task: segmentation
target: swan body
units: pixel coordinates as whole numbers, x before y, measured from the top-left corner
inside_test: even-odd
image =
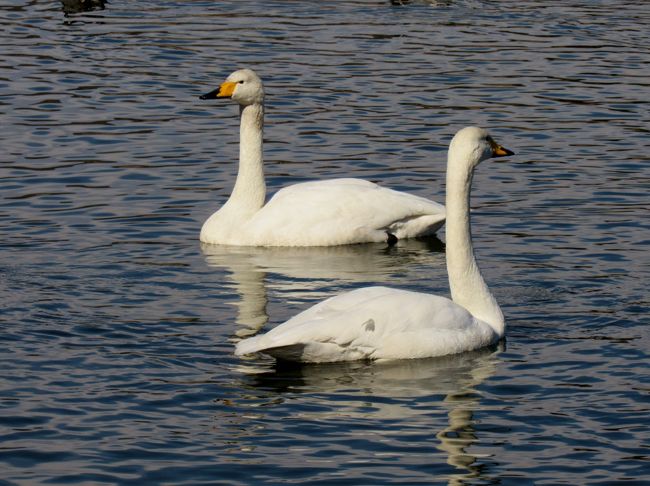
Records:
[[[464,308],[443,297],[379,286],[362,288],[330,298],[310,308],[269,332],[240,342],[237,347],[237,355],[262,352],[287,361],[310,362],[329,362],[363,360],[385,360],[411,358],[423,358],[458,353],[486,346],[497,341],[500,337],[490,325],[474,317]]]
[[[349,178],[300,183],[281,189],[271,198],[268,203],[247,218],[235,217],[220,211],[212,215],[203,226],[200,239],[207,243],[262,246],[323,246],[386,241],[389,233],[400,239],[433,234],[444,222],[444,208],[427,199],[384,188],[368,181]]]
[[[398,239],[431,235],[445,223],[445,207],[425,198],[385,188],[366,180],[347,178],[301,183],[281,189],[265,205],[266,193],[263,168],[263,137],[264,93],[261,80],[251,69],[243,69],[233,73],[215,90],[201,97],[205,99],[229,97],[240,104],[240,164],[235,186],[229,200],[203,224],[200,236],[202,243],[250,246],[324,246],[387,241]]]
[[[447,172],[447,233],[446,260],[452,299],[439,296],[384,287],[372,287],[362,288],[330,298],[304,311],[265,334],[242,340],[237,344],[236,355],[244,355],[259,352],[284,360],[302,362],[328,362],[362,360],[385,360],[436,357],[478,349],[495,343],[504,336],[506,326],[500,307],[487,286],[476,263],[472,245],[469,212],[469,197],[473,171],[477,164],[488,158],[512,155],[512,152],[496,144],[486,131],[475,127],[468,127],[459,131],[450,144]]]

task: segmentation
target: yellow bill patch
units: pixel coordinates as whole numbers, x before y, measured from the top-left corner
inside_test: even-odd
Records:
[[[515,154],[511,151],[503,147],[496,142],[490,137],[489,142],[491,146],[494,158],[495,157],[501,157],[505,156],[514,155]]]
[[[504,148],[499,145],[497,145],[494,149],[494,154],[500,156],[506,156],[510,154],[504,149]]]
[[[226,81],[220,85],[219,92],[218,91],[217,96],[218,98],[225,97],[231,97],[234,91],[237,84],[238,83]]]

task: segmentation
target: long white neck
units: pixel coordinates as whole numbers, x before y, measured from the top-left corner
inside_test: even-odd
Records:
[[[246,106],[240,106],[240,156],[238,173],[235,185],[230,197],[224,207],[231,211],[236,211],[243,216],[250,216],[263,207],[266,196],[266,188],[263,167],[263,128],[264,108],[262,104],[255,104]]]
[[[499,306],[484,280],[477,265],[473,250],[471,234],[470,215],[470,191],[472,182],[473,170],[472,164],[468,164],[466,160],[454,160],[460,156],[450,151],[447,170],[446,187],[446,261],[452,300],[466,309],[475,317],[491,325],[501,337],[505,331],[505,324],[503,315]]]

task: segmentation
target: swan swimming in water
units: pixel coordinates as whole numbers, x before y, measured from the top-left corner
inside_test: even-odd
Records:
[[[431,235],[445,223],[445,207],[425,198],[385,188],[366,180],[347,178],[300,183],[281,189],[265,204],[266,194],[263,166],[263,138],[264,92],[260,78],[251,69],[242,69],[234,72],[216,89],[202,96],[201,99],[230,98],[240,104],[240,157],[238,173],[234,188],[228,201],[203,224],[199,238],[203,243],[248,246],[324,246],[386,241],[393,245],[398,239]]]
[[[240,341],[236,347],[236,355],[244,355],[259,352],[267,354],[281,360],[312,363],[361,360],[385,360],[436,357],[474,350],[496,343],[505,335],[505,322],[501,309],[484,280],[475,260],[471,236],[469,203],[473,171],[480,162],[491,157],[502,157],[514,154],[496,143],[485,130],[475,127],[468,127],[459,131],[450,142],[446,180],[446,261],[452,300],[439,296],[378,286],[362,288],[330,298],[306,310],[266,333]]]

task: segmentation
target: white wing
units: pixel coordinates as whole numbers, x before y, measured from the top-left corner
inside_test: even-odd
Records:
[[[296,184],[282,189],[246,224],[246,231],[254,238],[272,245],[333,245],[366,242],[379,242],[387,240],[387,231],[399,238],[404,238],[433,234],[445,221],[445,209],[442,205],[421,197],[381,187],[368,181],[357,179],[334,179]]]
[[[237,345],[236,354],[241,355],[262,352],[283,360],[309,362],[326,362],[368,359],[400,359],[432,357],[458,353],[486,346],[497,341],[498,337],[490,326],[476,319],[462,307],[443,297],[383,287],[367,287],[333,297],[310,308],[265,334],[244,340]]]

